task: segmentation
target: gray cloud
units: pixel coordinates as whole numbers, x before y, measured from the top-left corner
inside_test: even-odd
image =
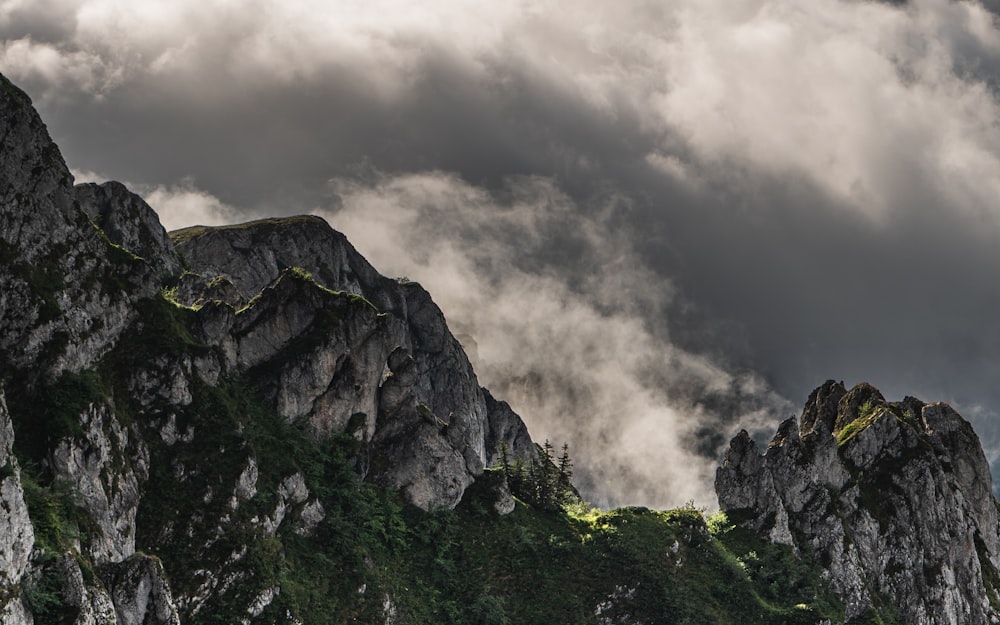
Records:
[[[556,439],[606,440],[613,428],[658,431],[643,415],[658,412],[673,429],[670,438],[647,438],[687,459],[708,453],[736,420],[786,416],[771,389],[797,402],[827,377],[871,381],[892,397],[910,394],[963,407],[991,448],[1000,449],[997,310],[1000,294],[992,269],[1000,264],[997,199],[1000,194],[1000,44],[995,3],[914,0],[905,3],[682,0],[668,5],[584,3],[423,3],[420,9],[371,1],[360,8],[307,2],[245,3],[243,10],[215,2],[127,3],[108,0],[0,1],[0,69],[32,94],[71,166],[129,181],[155,201],[169,223],[315,211],[332,216],[382,270],[415,276],[435,262],[431,277],[420,277],[481,345],[483,378],[512,398],[528,420]],[[615,372],[589,377],[532,355],[540,351],[585,363],[591,339],[570,340],[573,323],[640,348],[610,347]],[[518,318],[484,296],[491,288],[530,309],[567,311],[536,320],[514,344],[525,351],[522,361],[494,346]],[[579,432],[557,429],[590,403],[598,405]],[[627,404],[634,419],[616,423],[607,399]],[[594,462],[594,475],[612,475],[611,456]],[[660,502],[680,493],[662,489],[647,496]]]

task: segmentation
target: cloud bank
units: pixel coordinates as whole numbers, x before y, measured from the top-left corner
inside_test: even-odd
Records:
[[[792,407],[754,374],[729,372],[709,359],[677,348],[648,326],[647,315],[669,314],[672,304],[671,285],[644,271],[636,262],[629,241],[615,234],[613,225],[623,207],[612,199],[589,218],[549,179],[533,177],[508,180],[501,197],[465,183],[453,174],[433,172],[400,176],[377,175],[365,183],[349,180],[333,181],[343,206],[326,216],[383,270],[419,280],[441,305],[456,335],[465,343],[481,381],[498,396],[507,399],[524,415],[535,438],[568,443],[577,463],[577,483],[584,495],[601,506],[631,504],[678,506],[690,501],[714,506],[712,483],[719,450],[737,428],[773,430],[775,415],[792,412]]]
[[[478,342],[483,378],[554,439],[570,438],[558,423],[586,422],[588,451],[615,435],[666,449],[662,481],[705,480],[706,441],[771,407],[771,419],[787,416],[774,393],[799,402],[824,379],[869,380],[890,396],[951,401],[971,418],[990,450],[1000,449],[1000,331],[995,321],[1000,299],[994,268],[1000,265],[1000,35],[997,0],[877,2],[858,0],[684,0],[668,3],[532,0],[504,3],[378,1],[364,3],[68,0],[0,0],[0,70],[30,92],[71,165],[133,182],[173,223],[308,212],[328,214],[382,270],[417,277]],[[499,336],[521,319],[533,327],[506,352]],[[594,484],[622,472],[610,459],[593,470]],[[623,480],[642,485],[656,477],[653,469]],[[686,496],[678,491],[649,491],[655,500]],[[699,478],[675,471],[689,460]],[[580,389],[557,400],[555,389]]]

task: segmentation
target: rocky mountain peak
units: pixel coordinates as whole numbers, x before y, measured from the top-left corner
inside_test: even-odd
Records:
[[[531,461],[536,449],[519,416],[484,390],[439,308],[422,286],[382,277],[346,240],[319,217],[298,216],[216,228],[189,228],[167,235],[153,209],[119,182],[77,185],[26,94],[0,76],[0,508],[0,620],[7,625],[50,622],[55,608],[75,623],[176,623],[222,596],[237,597],[254,618],[275,599],[275,587],[259,587],[260,595],[242,597],[256,570],[240,559],[281,532],[298,537],[317,532],[332,505],[324,467],[353,468],[338,486],[349,489],[355,478],[393,490],[400,501],[428,511],[453,508],[504,447],[511,458]],[[199,565],[168,584],[161,561],[142,552],[175,553],[184,548]],[[319,454],[319,450],[341,449],[350,458]]]
[[[97,227],[115,244],[144,259],[162,275],[166,276],[180,274],[182,267],[174,247],[154,210],[140,197],[130,191],[120,182],[110,181],[102,184],[88,183],[76,185],[73,189],[74,197],[80,207]]]
[[[889,403],[875,387],[862,383],[849,390],[830,380],[811,394],[796,428],[794,419],[784,422],[763,454],[744,431],[734,438],[715,479],[720,505],[740,525],[816,559],[831,587],[846,605],[848,620],[891,603],[909,624],[992,623],[1000,616],[995,607],[1000,601],[996,585],[1000,529],[988,464],[978,439],[968,422],[945,403],[926,404],[912,397]]]

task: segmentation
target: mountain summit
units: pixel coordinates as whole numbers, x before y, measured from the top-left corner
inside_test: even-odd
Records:
[[[897,606],[906,624],[960,623],[974,625],[998,622],[1000,602],[1000,518],[992,492],[989,466],[972,426],[946,404],[927,404],[909,396],[900,402],[887,402],[873,386],[861,383],[848,391],[842,384],[830,380],[811,394],[800,419],[784,422],[762,455],[745,431],[734,438],[715,482],[721,507],[738,524],[815,558],[834,593],[844,602],[848,619],[887,604]]]

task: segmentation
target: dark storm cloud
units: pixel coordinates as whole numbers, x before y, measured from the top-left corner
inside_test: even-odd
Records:
[[[505,176],[521,174],[564,175],[571,184],[587,182],[580,170],[600,171],[602,164],[641,156],[652,144],[626,109],[616,109],[617,121],[581,104],[579,89],[568,76],[560,80],[535,68],[519,49],[464,49],[444,35],[424,36],[397,32],[391,28],[365,45],[386,45],[383,56],[345,46],[320,54],[307,47],[292,54],[283,48],[293,42],[259,42],[264,24],[245,16],[231,22],[216,14],[215,19],[194,27],[193,39],[164,40],[158,47],[140,41],[118,48],[76,41],[51,48],[31,32],[16,33],[17,21],[8,24],[7,63],[20,68],[19,83],[35,96],[69,161],[92,172],[110,172],[139,184],[175,183],[187,177],[228,204],[267,211],[294,210],[326,201],[325,181],[368,161],[387,171],[438,169],[459,172],[468,180],[498,188]]]
[[[893,4],[823,0],[806,5],[784,0],[684,1],[665,6],[546,3],[340,6],[328,3],[135,3],[53,0],[47,3],[0,2],[0,70],[30,91],[72,168],[132,182],[171,225],[318,210],[344,229],[380,269],[420,279],[479,346],[481,376],[522,410],[533,431],[579,443],[578,467],[607,501],[678,503],[691,496],[703,501],[718,448],[735,426],[782,419],[808,392],[827,377],[876,383],[892,399],[907,394],[956,402],[994,449],[1000,449],[1000,333],[997,329],[1000,195],[1000,33],[990,4],[925,0]],[[678,460],[661,467],[665,448]],[[638,467],[614,479],[620,465]]]

